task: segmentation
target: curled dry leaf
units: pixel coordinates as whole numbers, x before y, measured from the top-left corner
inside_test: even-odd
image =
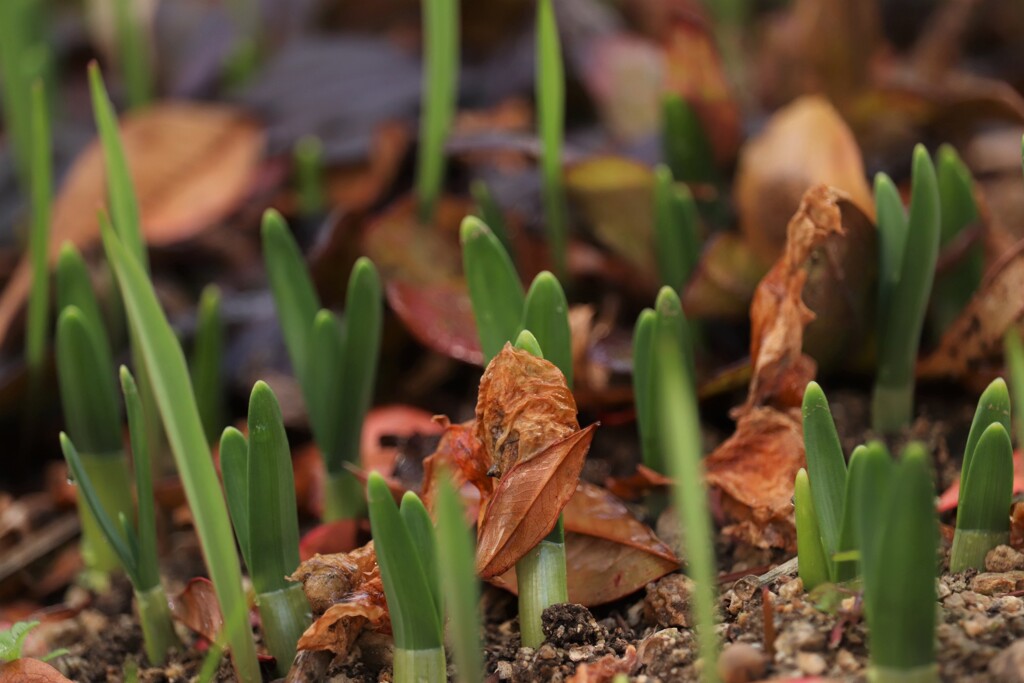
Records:
[[[482,578],[489,579],[506,571],[546,536],[554,527],[562,510],[573,495],[597,424],[592,424],[557,441],[535,456],[517,461],[502,477],[491,498],[486,502],[479,526],[476,559],[476,571]]]
[[[473,510],[478,510],[480,500],[489,497],[493,492],[495,480],[487,474],[489,462],[475,433],[475,421],[452,425],[445,416],[436,416],[435,423],[444,430],[435,452],[424,459],[423,493],[422,498],[428,509],[432,509],[440,469],[445,468],[453,480],[453,485],[457,488],[462,488],[464,484],[472,484],[479,494],[475,501],[466,501],[463,494],[464,502],[473,502]],[[471,519],[476,519],[477,514],[473,514]]]
[[[605,481],[605,485],[609,492],[621,499],[633,501],[638,500],[651,490],[669,486],[673,483],[671,479],[642,464],[638,464],[635,472],[627,477],[619,478],[610,477]]]
[[[211,642],[216,640],[223,627],[223,618],[212,582],[205,578],[198,577],[190,580],[183,591],[177,595],[170,598],[169,605],[172,617],[194,632]]]
[[[1002,370],[1003,337],[1010,326],[1019,326],[1024,318],[1024,240],[1021,240],[989,270],[978,290],[958,317],[945,331],[937,348],[919,363],[917,370],[919,378],[953,378],[965,381],[982,379],[984,374]]]
[[[614,601],[632,593],[654,580],[679,568],[678,561],[669,546],[660,540],[649,527],[636,519],[624,504],[606,489],[581,481],[563,513],[566,536],[566,553],[569,596],[570,601],[590,607]],[[505,573],[492,579],[493,584],[517,592],[515,570],[511,569]]]
[[[538,456],[579,429],[575,400],[560,370],[551,363],[507,343],[501,352],[491,361],[481,378],[476,409],[476,435],[491,463],[492,473],[500,479],[515,465]]]
[[[148,244],[160,246],[186,240],[225,217],[238,206],[253,186],[263,149],[264,137],[262,129],[238,109],[221,105],[203,105],[179,102],[155,105],[126,116],[121,125],[122,141],[139,201],[142,232]],[[83,151],[68,172],[53,208],[49,258],[53,266],[63,243],[70,242],[84,250],[99,241],[97,209],[106,203],[105,165],[99,142],[95,141]],[[11,325],[29,292],[31,276],[27,255],[22,258],[0,298],[0,344],[6,339]]]
[[[360,594],[333,605],[311,625],[304,631],[297,644],[297,650],[326,650],[340,656],[346,656],[364,628],[378,629],[389,623],[388,614],[381,584],[379,592],[373,594],[377,598],[371,599],[371,593]]]
[[[293,574],[287,577],[290,581],[301,582],[314,614],[321,614],[340,599],[359,590],[368,579],[378,575],[374,546],[371,542],[346,554],[317,555],[310,559],[302,562]]]
[[[413,335],[429,348],[456,359],[479,364],[482,360],[471,303],[462,270],[458,231],[462,218],[473,212],[473,207],[465,200],[443,196],[437,206],[435,222],[430,226],[422,226],[417,219],[414,198],[408,197],[394,204],[368,227],[364,237],[364,247],[367,254],[379,268],[384,282],[388,303]]]
[[[739,215],[740,229],[750,248],[769,263],[781,254],[786,243],[788,222],[796,211],[804,194],[812,185],[825,184],[838,188],[869,218],[874,219],[873,196],[867,184],[861,153],[853,134],[833,106],[821,96],[807,96],[799,99],[775,113],[762,132],[744,147],[740,156],[734,194]]]
[[[633,674],[637,668],[638,660],[636,648],[630,643],[621,656],[610,654],[605,655],[593,662],[583,663],[578,666],[573,676],[569,679],[569,683],[608,683],[618,674]]]
[[[37,659],[22,658],[13,661],[0,664],[0,683],[73,683],[50,665]]]

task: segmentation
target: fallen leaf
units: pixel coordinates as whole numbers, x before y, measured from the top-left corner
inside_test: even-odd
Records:
[[[383,440],[387,437],[410,438],[416,436],[430,436],[442,434],[444,427],[435,421],[433,413],[410,406],[397,404],[372,408],[367,414],[362,426],[360,459],[362,468],[369,472],[378,472],[388,477],[394,470],[399,453],[398,447],[391,445],[384,445]]]
[[[297,644],[297,650],[326,650],[340,656],[346,656],[364,628],[378,628],[389,623],[388,614],[382,588],[379,592],[374,594],[366,593],[354,596],[333,605],[304,631]]]
[[[960,314],[944,332],[937,348],[917,364],[917,375],[922,378],[953,378],[961,380],[982,380],[984,374],[1002,370],[1003,337],[1010,326],[1019,325],[1024,317],[1024,240],[1021,240],[989,269],[978,290]]]
[[[633,674],[637,667],[638,661],[636,648],[630,643],[621,656],[610,654],[605,655],[593,662],[586,662],[578,665],[568,683],[606,683],[614,678],[618,674]]]
[[[546,536],[554,527],[562,510],[573,496],[597,424],[592,424],[582,430],[571,433],[529,459],[521,459],[505,472],[492,496],[485,504],[477,535],[476,570],[482,578],[489,579],[506,571]]]
[[[740,231],[753,252],[769,264],[780,255],[785,245],[789,220],[797,210],[805,192],[813,185],[827,184],[845,192],[849,200],[874,221],[873,196],[868,186],[860,150],[850,129],[832,105],[820,96],[805,96],[777,111],[760,134],[745,145],[741,153],[735,182],[734,197],[739,217]]]
[[[175,596],[170,597],[169,604],[171,615],[178,621],[194,632],[200,635],[210,642],[215,642],[223,627],[223,619],[213,584],[209,579],[198,577],[190,580],[182,592]]]
[[[125,116],[121,124],[121,136],[138,197],[143,235],[148,245],[163,246],[189,239],[233,211],[251,190],[263,150],[263,130],[240,110],[226,106],[178,102],[155,105]],[[53,208],[49,260],[52,267],[64,242],[70,242],[83,251],[99,241],[97,209],[106,203],[105,167],[99,141],[94,141],[81,153],[68,172]],[[32,282],[27,255],[20,262],[0,297],[0,345],[6,340],[13,321],[28,294]]]
[[[635,472],[627,477],[617,478],[609,477],[605,482],[605,487],[614,495],[621,499],[632,501],[638,500],[654,489],[670,486],[673,483],[671,479],[642,464],[638,464]]]
[[[354,519],[344,519],[317,525],[301,537],[299,544],[299,555],[301,560],[305,561],[319,554],[323,555],[348,552],[356,548],[359,531],[359,521]]]
[[[13,661],[0,664],[0,683],[73,683],[50,665],[36,659],[22,658]]]
[[[439,416],[434,419],[444,430],[435,452],[424,460],[423,492],[422,499],[428,509],[432,509],[439,473],[443,467],[452,478],[453,486],[458,489],[467,483],[473,485],[478,493],[473,509],[477,512],[481,498],[488,497],[493,493],[495,480],[487,474],[490,462],[476,436],[475,421],[452,425],[446,417]],[[478,514],[473,514],[470,519],[475,520]]]
[[[344,554],[318,555],[304,561],[288,579],[297,582],[301,582],[314,614],[322,614],[337,601],[355,592],[371,578],[379,575],[374,548],[372,541],[366,545]]]

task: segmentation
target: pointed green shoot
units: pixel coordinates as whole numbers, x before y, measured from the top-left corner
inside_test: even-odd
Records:
[[[117,42],[117,61],[121,69],[130,106],[135,110],[149,103],[153,96],[152,69],[152,61],[148,39],[141,21],[139,12],[135,11],[136,4],[130,0],[115,0],[114,7]]]
[[[505,215],[490,191],[486,183],[482,180],[476,180],[471,183],[471,194],[477,207],[477,215],[490,229],[500,242],[510,256],[514,261],[514,252],[509,234]]]
[[[442,627],[433,593],[436,587],[427,577],[419,551],[384,479],[377,473],[371,473],[367,483],[367,490],[371,527],[380,574],[383,583],[395,641],[394,676],[396,683],[423,681],[430,683],[446,681],[446,673]]]
[[[118,118],[108,95],[99,66],[95,61],[88,66],[90,89],[94,114],[105,161],[108,199],[111,218],[119,239],[144,269],[148,271],[148,259],[141,231],[140,212],[132,178],[123,147],[118,126]]]
[[[431,588],[431,594],[440,625],[444,623],[440,577],[440,565],[433,523],[424,505],[418,496],[412,492],[406,492],[402,497],[399,512],[414,544],[426,578]]]
[[[668,334],[681,349],[684,360],[687,364],[687,375],[691,383],[691,389],[696,395],[696,369],[695,360],[692,348],[692,334],[678,294],[670,287],[664,286],[659,290],[655,303],[659,334]]]
[[[1009,434],[1011,428],[1011,407],[1008,386],[1003,378],[996,378],[988,386],[979,398],[966,443],[961,470],[961,494],[966,483],[967,476],[971,468],[977,445],[982,435],[992,423],[1000,423]]]
[[[700,258],[700,240],[698,230],[698,214],[691,193],[685,185],[677,185],[669,168],[660,164],[655,170],[654,221],[654,245],[661,281],[677,291],[682,291]]]
[[[826,558],[807,473],[802,467],[797,474],[794,486],[794,501],[797,538],[799,575],[806,591],[809,591],[820,585],[830,581],[829,563]]]
[[[463,265],[485,365],[500,352],[506,342],[511,341],[520,329],[526,296],[518,275],[508,254],[486,224],[472,216],[467,216],[462,222],[460,230]]]
[[[817,383],[812,381],[806,386],[802,407],[804,441],[810,489],[818,519],[822,543],[827,558],[832,558],[838,552],[845,494],[847,486],[847,466],[825,394]],[[829,573],[832,580],[837,580],[834,563],[829,559]]]
[[[298,193],[298,209],[301,216],[308,217],[315,217],[324,211],[327,205],[324,186],[323,157],[323,146],[321,141],[317,136],[307,135],[299,139],[294,148],[293,153],[295,176],[295,182]]]
[[[920,443],[911,443],[904,450],[900,461],[894,465],[892,484],[883,500],[882,525],[875,555],[866,561],[864,569],[866,610],[870,632],[869,645],[871,680],[886,683],[890,681],[938,681],[935,653],[937,598],[935,585],[938,535],[938,525],[934,510],[935,493],[928,453]]]
[[[899,284],[908,229],[908,218],[899,192],[890,177],[884,173],[876,173],[874,180],[874,191],[879,239],[879,269],[878,312],[879,330],[883,329],[887,316],[886,312],[895,290]]]
[[[475,557],[474,540],[466,522],[465,512],[462,502],[449,477],[442,473],[435,501],[435,509],[437,520],[437,556],[445,558],[445,570],[441,572],[443,602],[449,615],[448,631],[450,644],[454,654],[456,666],[456,680],[460,683],[475,683],[484,680],[481,635],[483,631],[480,610],[480,585],[475,573]]]
[[[1011,326],[1007,331],[1004,338],[1004,352],[1008,374],[1010,381],[1009,386],[1013,396],[1013,403],[1018,406],[1024,406],[1024,342],[1015,326]],[[1024,414],[1016,418],[1016,434],[1018,447],[1024,447]]]
[[[253,639],[249,630],[238,557],[235,551],[228,514],[194,397],[183,352],[161,308],[143,267],[108,225],[101,225],[103,244],[123,294],[129,323],[138,344],[139,355],[144,363],[194,519],[205,561],[225,618],[225,627],[236,672],[243,683],[256,683],[261,680]]]
[[[704,477],[700,438],[701,430],[691,365],[686,358],[677,336],[664,326],[659,326],[656,332],[655,344],[658,379],[655,383],[658,429],[664,448],[668,474],[676,483],[673,489],[674,501],[686,545],[689,573],[695,584],[692,606],[698,631],[698,640],[705,681],[717,681],[714,663],[718,661],[718,640],[715,630],[715,613],[717,577],[715,566],[712,526]]]
[[[910,423],[913,414],[914,372],[924,318],[932,287],[939,247],[940,207],[935,171],[926,149],[919,144],[914,151],[911,201],[906,242],[902,253],[899,282],[886,306],[886,316],[879,333],[879,359],[872,405],[872,417],[875,430],[884,434],[894,433]]]
[[[93,289],[87,266],[76,247],[69,242],[65,242],[61,248],[57,265],[57,311],[62,311],[69,306],[76,306],[87,320],[95,321],[99,324],[98,328],[109,351],[109,340],[102,325],[103,317]],[[109,366],[113,367],[112,359]]]
[[[571,390],[573,384],[571,333],[568,316],[569,306],[563,290],[556,277],[548,271],[543,271],[536,276],[527,293],[524,306],[522,329],[531,331],[545,353],[545,357],[561,370]]]
[[[969,472],[961,489],[957,514],[957,520],[950,558],[950,571],[956,573],[972,567],[983,571],[986,556],[989,550],[1009,541],[1010,513],[1013,483],[1013,454],[1009,434],[1001,422],[993,422],[985,430],[976,445]]]
[[[424,0],[421,4],[423,14],[425,58],[421,95],[420,147],[417,160],[416,189],[420,222],[425,225],[431,223],[443,183],[445,160],[444,148],[455,115],[458,93],[459,46],[459,0]]]
[[[719,179],[719,174],[715,166],[714,155],[705,131],[696,112],[685,99],[676,94],[671,94],[663,101],[663,125],[662,136],[663,156],[675,179],[686,182],[717,183]]]
[[[261,234],[265,266],[286,347],[296,376],[303,383],[306,366],[306,355],[309,348],[309,337],[317,312],[320,308],[320,301],[306,267],[305,260],[283,217],[276,210],[268,209],[263,215]]]
[[[885,502],[892,486],[895,464],[887,448],[881,442],[873,441],[868,443],[858,455],[857,462],[852,461],[849,476],[851,485],[848,500],[848,504],[853,506],[851,513],[856,541],[856,545],[860,552],[862,574],[866,574],[867,568],[875,564],[880,540],[886,522],[885,513]]]
[[[568,222],[562,168],[562,155],[565,109],[565,78],[561,47],[552,0],[539,0],[537,6],[536,33],[537,37],[536,86],[537,118],[542,148],[542,192],[550,249],[556,275],[564,280],[567,274],[567,238]]]
[[[859,538],[860,511],[857,506],[858,494],[858,486],[863,486],[865,460],[868,450],[866,446],[858,445],[851,454],[843,499],[842,517],[837,548],[832,558],[832,564],[834,571],[832,581],[837,582],[845,582],[853,580],[859,575],[861,563],[860,559],[861,549]]]
[[[32,217],[29,244],[30,261],[32,265],[32,285],[29,296],[26,330],[26,361],[33,390],[37,391],[45,353],[49,319],[49,259],[50,207],[53,191],[51,139],[46,103],[46,95],[41,80],[33,84],[31,91],[31,210]]]
[[[250,526],[249,517],[248,484],[248,443],[246,438],[236,427],[226,427],[222,434],[219,447],[219,456],[226,500],[235,534],[245,565],[252,571],[249,535]]]
[[[655,419],[656,400],[653,384],[654,376],[652,371],[655,333],[657,326],[657,313],[652,309],[646,308],[639,315],[633,332],[633,369],[632,378],[637,425],[641,443],[642,460],[645,466],[664,474],[665,468],[657,441],[658,432]]]
[[[329,472],[334,472],[336,467],[340,470],[340,464],[344,461],[340,444],[339,403],[346,388],[339,381],[343,354],[344,340],[340,321],[334,313],[328,310],[320,310],[313,321],[307,356],[317,371],[311,370],[301,383],[313,434]]]
[[[197,402],[208,442],[212,444],[216,439],[219,431],[224,422],[224,387],[222,370],[224,341],[224,326],[221,316],[221,297],[219,288],[214,285],[209,285],[203,289],[198,306],[197,324],[190,369]]]
[[[44,14],[49,5],[28,0],[6,0],[0,3],[0,82],[5,138],[13,154],[17,179],[22,190],[27,193],[32,185],[32,143],[34,120],[33,108],[29,94],[33,83],[52,72],[52,56],[49,42],[41,29],[52,24]]]

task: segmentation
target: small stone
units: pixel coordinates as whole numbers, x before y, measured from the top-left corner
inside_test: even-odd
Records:
[[[799,652],[796,657],[796,663],[798,668],[805,674],[811,676],[818,676],[822,674],[826,671],[828,665],[824,657],[818,653],[804,652]]]
[[[997,683],[1024,683],[1024,640],[1017,640],[990,660],[989,665],[989,672]]]
[[[1024,586],[1024,571],[1008,571],[1010,572],[995,573],[991,572],[979,574],[972,579],[970,586],[972,591],[988,596],[1007,593],[1019,590],[1018,586]],[[965,602],[969,600],[968,596],[964,595]]]
[[[553,660],[559,657],[558,652],[554,645],[548,642],[544,642],[538,649],[536,655],[536,660]]]
[[[991,620],[983,616],[977,615],[961,622],[961,626],[964,630],[965,634],[972,638],[976,638],[982,635],[990,629]]]
[[[747,576],[740,579],[733,585],[732,589],[740,600],[750,601],[758,592],[761,586],[758,577],[754,576]]]
[[[724,683],[748,683],[761,679],[764,675],[767,665],[767,656],[759,649],[751,645],[743,643],[735,643],[726,646],[721,653],[718,660],[717,668],[719,676]]]
[[[854,672],[861,668],[861,666],[854,655],[849,650],[841,649],[837,652],[836,659],[836,663],[840,669],[846,672]]]
[[[948,609],[960,609],[965,606],[965,602],[960,593],[954,593],[943,601],[944,606]]]
[[[644,600],[644,617],[648,623],[653,623],[660,627],[688,627],[692,625],[688,615],[690,598],[693,588],[692,580],[681,574],[668,574],[656,582],[648,584],[646,588],[646,596]]]
[[[796,598],[803,594],[804,588],[802,581],[799,577],[797,577],[781,585],[778,590],[779,597],[785,600],[791,600]]]
[[[513,673],[513,666],[511,662],[503,660],[496,662],[496,673],[499,680],[511,680]]]
[[[985,560],[985,567],[988,572],[1006,572],[1014,570],[1024,570],[1024,554],[1006,545],[1001,545],[994,548],[987,553]]]
[[[1001,614],[1009,616],[1019,616],[1024,609],[1024,601],[1020,597],[1007,595],[996,598],[993,602],[993,606],[1000,611]]]
[[[936,580],[936,588],[937,596],[940,601],[944,599],[952,594],[951,590],[947,583],[941,580]]]

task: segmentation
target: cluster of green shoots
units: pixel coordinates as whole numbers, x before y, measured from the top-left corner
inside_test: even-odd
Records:
[[[871,634],[870,647],[873,680],[938,680],[934,647],[938,532],[929,452],[918,442],[907,444],[898,461],[893,461],[885,445],[877,441],[856,447],[846,464],[827,400],[820,387],[812,381],[806,389],[803,404],[803,425],[807,467],[797,474],[794,493],[800,577],[808,591],[822,584],[849,582],[859,578],[863,581],[865,610]],[[950,561],[951,572],[983,567],[986,552],[1008,540],[1012,474],[1012,451],[1009,434],[1009,396],[1005,382],[997,378],[980,398],[965,449],[955,536]]]

